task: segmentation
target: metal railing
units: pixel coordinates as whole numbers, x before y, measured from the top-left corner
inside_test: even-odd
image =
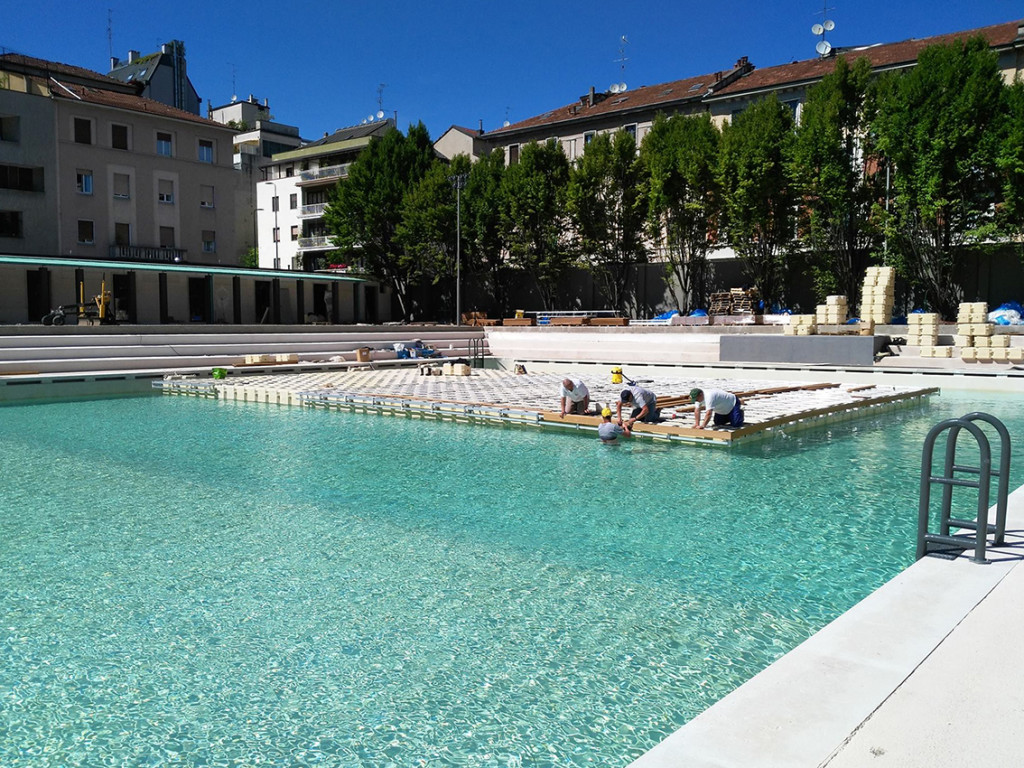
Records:
[[[299,250],[323,249],[329,249],[335,247],[330,236],[322,235],[324,236],[316,236],[300,237],[297,242],[297,246]]]
[[[176,263],[187,261],[187,249],[170,248],[154,246],[138,246],[110,245],[109,250],[109,257],[116,260],[137,261],[152,261]]]
[[[343,165],[330,166],[313,169],[300,172],[299,177],[300,182],[320,181],[341,178],[347,176],[348,169],[351,164],[341,164]]]
[[[985,564],[989,533],[993,536],[993,546],[1004,544],[1010,461],[1010,439],[1008,430],[1003,423],[991,415],[979,412],[972,412],[958,419],[948,419],[935,425],[926,436],[922,457],[917,546],[917,559],[922,558],[931,551],[974,548],[973,562]],[[955,487],[975,488],[978,494],[976,518],[972,519],[952,518],[953,491]],[[967,430],[977,442],[979,457],[979,467],[958,465],[956,461],[957,438],[962,430]],[[929,533],[930,495],[932,485],[941,485],[943,490],[939,515],[939,533]],[[997,470],[992,469],[992,454],[988,438],[977,423],[985,422],[995,429],[1000,439],[999,466]],[[935,475],[932,471],[934,445],[940,434],[948,431],[942,475]],[[998,477],[996,515],[996,524],[988,524],[990,486],[992,476]],[[951,527],[975,533],[950,534]],[[957,477],[957,473],[977,476],[976,480]]]
[[[326,203],[318,203],[300,206],[299,213],[300,218],[318,217],[322,215],[326,207]]]

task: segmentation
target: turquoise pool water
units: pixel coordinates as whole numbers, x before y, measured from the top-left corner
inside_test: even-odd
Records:
[[[623,766],[904,568],[913,558],[920,448],[925,432],[940,419],[982,408],[1004,419],[1014,435],[1024,434],[1019,397],[946,395],[923,407],[729,450],[635,442],[607,448],[593,437],[161,397],[0,408],[0,766]],[[1024,463],[1017,457],[1013,477],[1020,484]]]

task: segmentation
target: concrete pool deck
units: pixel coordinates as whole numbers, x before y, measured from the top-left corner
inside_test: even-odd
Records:
[[[802,767],[857,768],[868,765],[907,768],[976,765],[1010,768],[1024,763],[1020,742],[1024,735],[1024,666],[1003,651],[1015,649],[1024,635],[1024,537],[1024,487],[1009,496],[1007,546],[991,549],[988,564],[975,564],[963,556],[951,561],[933,557],[923,558],[631,764],[631,768],[691,768]]]

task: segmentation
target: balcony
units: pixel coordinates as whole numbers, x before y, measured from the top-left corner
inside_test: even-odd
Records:
[[[340,165],[323,167],[314,170],[300,171],[299,178],[297,184],[303,186],[319,183],[328,183],[336,181],[346,177],[350,163]]]
[[[322,216],[327,204],[325,203],[302,205],[299,210],[299,218],[302,219],[316,218]]]
[[[300,237],[297,242],[298,251],[303,252],[325,250],[330,250],[336,247],[331,241],[331,237],[324,235]]]
[[[149,261],[173,263],[185,262],[187,258],[187,249],[169,248],[154,246],[137,246],[113,245],[109,248],[109,258],[114,260],[133,261]]]

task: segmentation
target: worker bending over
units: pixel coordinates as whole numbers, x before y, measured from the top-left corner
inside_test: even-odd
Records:
[[[745,421],[740,399],[735,394],[719,389],[707,389],[693,388],[689,394],[694,405],[695,426],[699,429],[705,429],[713,416],[715,426],[724,426],[741,427]]]

